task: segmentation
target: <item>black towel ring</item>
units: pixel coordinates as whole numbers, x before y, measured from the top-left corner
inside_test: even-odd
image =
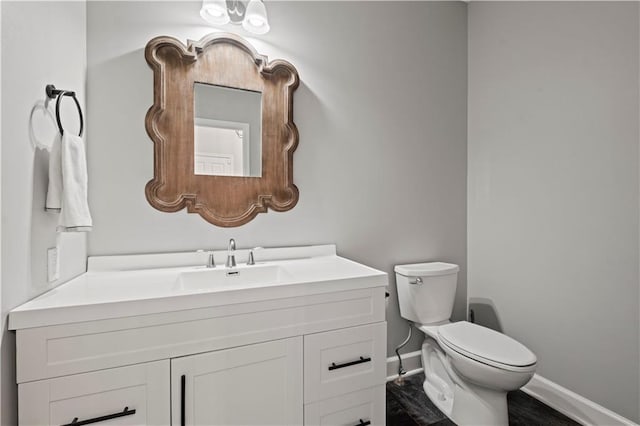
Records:
[[[60,109],[61,99],[65,96],[71,96],[75,102],[79,115],[80,125],[79,136],[82,136],[83,130],[83,116],[81,108],[79,102],[76,97],[74,92],[70,92],[62,91],[58,96],[56,103],[56,120],[61,136],[64,132],[60,117]]]
[[[60,90],[56,89],[54,85],[46,85],[46,93],[48,97],[52,99],[57,97],[56,104],[56,119],[57,125],[61,135],[63,135],[64,131],[61,120],[60,115],[60,109],[61,99],[65,96],[72,97],[76,105],[78,111],[80,123],[80,128],[78,136],[82,136],[84,124],[83,119],[83,114],[78,100],[76,96],[75,92],[71,91]]]

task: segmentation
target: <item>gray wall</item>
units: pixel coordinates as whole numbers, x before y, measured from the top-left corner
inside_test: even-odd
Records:
[[[198,15],[201,2],[93,2],[88,2],[88,149],[90,180],[90,198],[95,228],[89,237],[89,252],[93,255],[223,248],[232,236],[240,247],[337,243],[339,254],[391,273],[388,352],[406,336],[407,325],[399,318],[392,265],[425,260],[443,260],[460,264],[462,268],[454,317],[464,319],[466,299],[466,135],[467,27],[466,5],[461,2],[268,2],[272,32],[261,38],[247,37],[257,50],[271,59],[284,58],[296,66],[302,82],[295,94],[294,118],[301,136],[294,158],[294,181],[301,191],[299,203],[291,212],[262,214],[245,226],[230,229],[218,228],[187,212],[163,213],[152,208],[145,199],[144,186],[153,176],[153,146],[144,129],[145,114],[152,102],[152,73],[144,59],[143,48],[154,36],[171,35],[181,40],[198,39],[211,31]],[[419,337],[408,349],[418,349]]]
[[[470,298],[489,298],[494,304],[505,332],[529,346],[539,357],[539,374],[633,420],[639,421],[638,284],[638,189],[638,77],[638,3],[534,2],[478,2],[469,4],[468,245]]]
[[[15,335],[7,331],[7,312],[14,307],[85,270],[86,254],[86,236],[81,233],[56,235],[57,214],[44,213],[45,190],[47,182],[48,154],[32,147],[28,134],[29,114],[35,102],[44,98],[44,86],[49,83],[77,91],[83,107],[86,64],[86,2],[22,2],[2,1],[2,34],[1,38],[2,72],[2,127],[1,131],[2,187],[1,195],[2,217],[2,273],[1,277],[2,321],[1,366],[2,398],[0,423],[4,425],[16,424]],[[55,246],[59,248],[60,264],[60,279],[54,283],[47,283],[46,268],[46,248]],[[33,123],[35,132],[42,139],[52,138],[56,128],[41,119]],[[63,120],[70,130],[77,125],[73,104],[69,110],[66,103],[63,112]]]

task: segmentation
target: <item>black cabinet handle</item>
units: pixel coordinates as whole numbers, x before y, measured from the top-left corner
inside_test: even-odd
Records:
[[[186,376],[182,374],[181,379],[181,426],[185,426],[186,425],[185,416],[185,394],[186,380]]]
[[[354,426],[367,426],[371,424],[371,420],[363,421],[363,419],[359,419],[359,423],[356,425]]]
[[[366,357],[366,358],[361,356],[358,360],[352,361],[345,363],[341,364],[331,363],[331,364],[328,368],[329,371],[333,370],[351,366],[354,365],[368,362],[372,361],[370,357]]]
[[[111,420],[112,419],[136,414],[136,409],[129,410],[126,406],[123,411],[116,413],[112,414],[79,421],[77,417],[74,418],[71,423],[65,424],[61,426],[79,426]]]

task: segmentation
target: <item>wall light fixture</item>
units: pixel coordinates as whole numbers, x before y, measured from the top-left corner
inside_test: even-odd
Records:
[[[203,0],[202,6],[200,14],[206,21],[214,25],[224,25],[229,23],[242,26],[246,31],[255,34],[266,34],[270,29],[265,5],[262,0]]]

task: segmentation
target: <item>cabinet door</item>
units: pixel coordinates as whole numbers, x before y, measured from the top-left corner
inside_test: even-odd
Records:
[[[156,425],[167,425],[170,418],[169,405],[170,399],[169,390],[169,360],[160,361],[69,376],[21,384],[19,386],[19,425],[65,425],[73,423],[75,418],[79,424]]]
[[[226,425],[301,425],[303,421],[302,374],[302,336],[288,339],[280,340],[172,359],[171,363],[172,425]]]

